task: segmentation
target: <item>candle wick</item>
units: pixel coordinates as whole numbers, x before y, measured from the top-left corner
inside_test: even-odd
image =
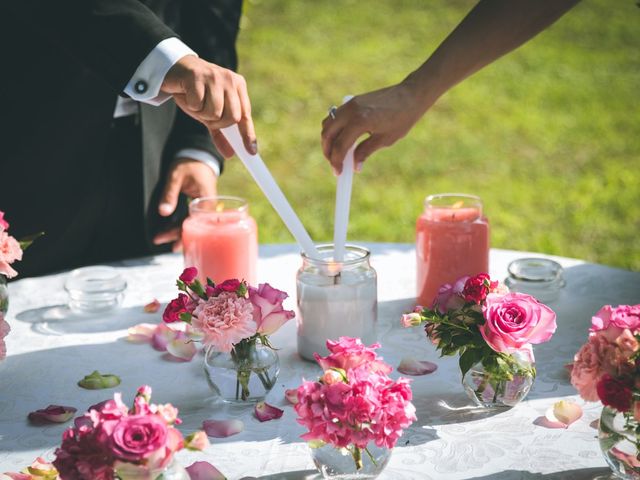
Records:
[[[341,283],[341,272],[338,272],[333,278],[333,284],[336,285]]]

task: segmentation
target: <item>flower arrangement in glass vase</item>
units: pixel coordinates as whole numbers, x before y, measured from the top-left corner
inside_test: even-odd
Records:
[[[520,293],[510,293],[506,287],[490,279],[488,274],[482,273],[475,276],[464,276],[452,284],[442,285],[430,309],[419,306],[411,313],[403,315],[402,323],[406,328],[424,324],[427,336],[443,356],[458,354],[465,391],[476,404],[483,407],[511,407],[523,399],[529,391],[536,373],[532,345],[548,341],[556,330],[556,315],[550,308],[539,302],[532,296]]]
[[[374,351],[381,346],[377,343],[367,347],[358,338],[340,337],[338,341],[328,340],[326,344],[330,354],[326,357],[314,356],[324,372],[317,381],[305,381],[297,390],[297,401],[295,408],[298,415],[297,422],[309,429],[301,438],[309,442],[314,462],[324,478],[376,478],[387,464],[393,448],[402,434],[416,419],[415,408],[411,402],[412,394],[407,378],[392,380],[388,375],[393,369]]]
[[[67,429],[63,434],[61,445],[56,449],[53,464],[61,479],[78,480],[158,480],[188,480],[189,476],[184,468],[174,462],[174,454],[182,449],[201,450],[209,445],[205,432],[199,431],[185,437],[174,427],[180,422],[177,409],[170,404],[150,404],[151,388],[144,385],[138,389],[131,410],[124,404],[119,393],[114,394],[114,398],[90,407],[88,412],[74,420],[74,426]]]
[[[205,372],[210,386],[219,398],[229,402],[260,402],[275,385],[279,371],[279,362],[277,353],[269,341],[269,335],[273,334],[285,323],[294,317],[294,312],[283,309],[283,302],[289,295],[265,283],[255,287],[249,286],[246,282],[235,279],[229,279],[217,285],[208,278],[204,286],[197,278],[197,268],[187,267],[176,282],[181,294],[167,305],[162,318],[167,323],[179,321],[188,322],[205,346]]]
[[[640,479],[640,305],[603,306],[592,318],[592,322],[587,342],[582,346],[575,356],[571,371],[571,381],[583,399],[589,401],[599,401],[604,405],[599,424],[599,436],[600,446],[607,462],[614,472],[622,478]]]

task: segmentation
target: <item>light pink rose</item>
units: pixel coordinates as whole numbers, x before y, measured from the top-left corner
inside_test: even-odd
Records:
[[[17,273],[10,265],[15,261],[22,259],[22,250],[18,241],[3,230],[0,230],[0,273],[10,278],[16,277]]]
[[[110,451],[117,458],[126,461],[138,462],[149,457],[167,444],[168,431],[167,426],[161,418],[155,415],[130,415],[122,417],[114,427],[110,440]]]
[[[505,295],[489,294],[482,309],[485,323],[479,327],[481,334],[490,347],[498,352],[513,354],[530,343],[536,344],[548,341],[556,330],[556,315],[549,307],[540,303],[532,296],[520,293],[510,293]]]
[[[254,307],[253,316],[257,326],[257,332],[264,335],[270,335],[278,330],[282,325],[295,316],[295,312],[283,309],[283,301],[288,297],[287,293],[272,287],[267,283],[262,283],[257,289],[253,287],[249,287],[249,298]]]
[[[222,292],[216,297],[212,297],[207,300],[200,300],[193,313],[192,326],[203,334],[203,343],[214,347],[219,352],[230,352],[235,344],[246,338],[252,337],[256,333],[257,327],[253,318],[254,310],[253,305],[249,299],[237,296],[234,292]]]

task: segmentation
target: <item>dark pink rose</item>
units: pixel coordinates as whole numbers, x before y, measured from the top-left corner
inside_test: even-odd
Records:
[[[180,280],[187,284],[189,284],[195,280],[198,274],[198,271],[196,267],[188,267],[184,269],[182,273],[179,277]]]
[[[480,328],[480,332],[489,346],[496,351],[510,354],[522,349],[531,343],[536,344],[548,341],[556,330],[556,315],[549,307],[540,303],[532,296],[520,293],[510,293],[505,295],[489,294],[482,309],[485,322]]]
[[[190,297],[184,293],[180,293],[178,297],[170,302],[165,309],[163,316],[163,322],[170,323],[180,321],[180,314],[187,312],[192,312],[195,307]]]
[[[489,275],[485,273],[481,273],[473,277],[469,277],[465,283],[462,294],[467,303],[474,303],[479,305],[485,300],[491,289],[497,287],[497,282],[491,282]]]
[[[283,309],[283,302],[289,295],[285,292],[272,287],[267,283],[259,285],[257,289],[253,287],[249,287],[249,298],[254,308],[253,317],[257,327],[257,332],[264,335],[270,335],[279,329],[282,325],[295,316],[295,312]]]
[[[166,423],[158,416],[154,415],[130,415],[121,418],[115,426],[111,435],[110,442],[110,450],[114,457],[127,461],[138,462],[150,456],[162,448],[166,446],[168,434]]]

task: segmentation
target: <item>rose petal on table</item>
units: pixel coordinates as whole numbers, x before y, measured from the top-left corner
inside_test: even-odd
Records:
[[[434,363],[427,361],[423,361],[408,357],[404,357],[397,368],[398,372],[406,375],[415,376],[419,376],[433,373],[437,370],[438,366]]]
[[[202,427],[208,436],[216,438],[225,438],[239,433],[244,430],[244,424],[241,420],[233,419],[231,420],[207,420],[203,422]]]
[[[560,423],[566,428],[573,423],[582,417],[583,411],[581,407],[576,403],[569,400],[562,400],[557,402],[546,411],[545,416],[546,419],[553,423]]]
[[[596,419],[591,422],[590,422],[589,426],[594,429],[598,430],[599,428],[600,419]]]
[[[120,384],[121,380],[118,376],[111,374],[101,374],[97,371],[93,371],[90,375],[85,376],[82,380],[78,381],[78,386],[83,388],[92,390],[110,388],[114,387]]]
[[[0,474],[0,480],[32,480],[32,476],[30,474],[26,474],[13,472],[5,472],[4,474]]]
[[[193,342],[187,339],[183,332],[179,332],[175,339],[169,342],[166,347],[168,353],[182,360],[187,361],[191,361],[197,352],[197,348]]]
[[[546,428],[553,429],[565,429],[566,427],[565,425],[559,422],[552,422],[548,420],[545,416],[540,416],[534,420],[533,424],[539,426]]]
[[[286,389],[285,392],[285,397],[288,402],[294,405],[298,403],[298,396],[297,389]]]
[[[161,305],[159,301],[158,300],[154,298],[150,303],[146,304],[143,308],[145,313],[155,313],[159,311]]]
[[[208,462],[204,461],[198,461],[186,468],[188,473],[191,480],[226,480],[226,478],[218,469]]]
[[[133,343],[145,343],[150,342],[157,326],[158,325],[147,323],[142,323],[131,327],[128,329],[128,333],[127,340]]]
[[[36,424],[51,423],[64,423],[70,420],[74,415],[77,409],[73,407],[56,405],[50,405],[44,409],[39,409],[28,414],[28,418],[31,422]]]
[[[162,323],[162,324],[157,325],[152,336],[151,341],[152,346],[155,350],[162,351],[166,351],[168,343],[176,338],[177,332],[166,325],[167,324]]]
[[[260,402],[255,405],[254,413],[257,419],[262,422],[273,420],[282,417],[284,411],[265,402]]]

